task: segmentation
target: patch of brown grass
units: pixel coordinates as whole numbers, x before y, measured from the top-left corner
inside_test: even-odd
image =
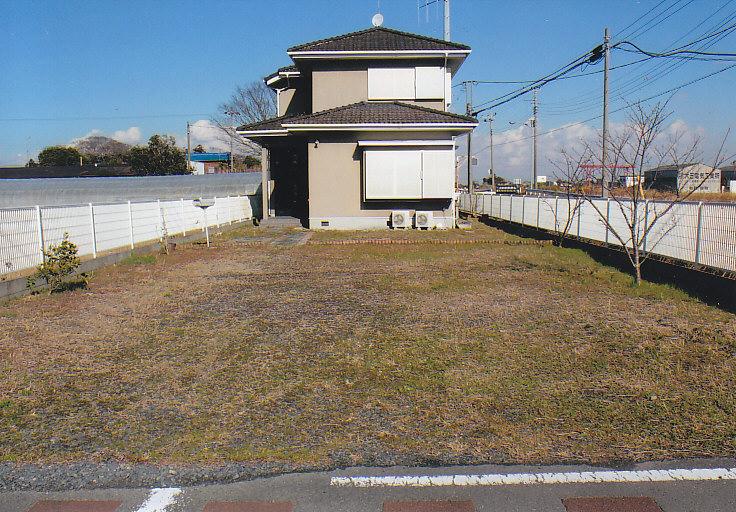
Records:
[[[634,290],[628,276],[597,264],[579,251],[534,245],[478,244],[438,245],[248,246],[231,237],[217,240],[210,251],[200,245],[184,246],[145,265],[123,266],[98,272],[87,289],[61,295],[28,297],[0,307],[0,459],[22,461],[120,460],[160,462],[281,461],[307,465],[359,464],[421,461],[518,462],[594,461],[736,454],[736,317],[697,302],[675,289],[651,284]],[[514,238],[490,228],[480,226],[471,232],[386,232],[383,238],[462,237]],[[376,237],[376,233],[316,232],[316,240]]]

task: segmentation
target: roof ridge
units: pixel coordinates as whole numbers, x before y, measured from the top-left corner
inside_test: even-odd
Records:
[[[318,45],[328,42],[335,41],[368,33],[381,31],[409,37],[421,39],[427,41],[456,47],[457,49],[468,50],[471,48],[464,44],[440,39],[429,36],[399,30],[381,26],[379,26],[332,36],[304,43],[293,46],[287,49],[287,53],[298,51],[304,47]]]

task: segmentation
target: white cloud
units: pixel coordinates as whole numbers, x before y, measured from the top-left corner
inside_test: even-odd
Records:
[[[139,127],[132,126],[127,129],[123,130],[118,130],[114,132],[110,137],[116,140],[128,144],[135,144],[141,141],[141,131]]]
[[[100,129],[93,129],[83,136],[71,140],[69,144],[74,144],[79,141],[92,136],[106,136],[123,143],[130,144],[136,144],[140,142],[142,137],[141,131],[139,127],[132,126],[126,129],[114,131],[112,134],[108,135]]]
[[[570,123],[558,126],[540,125],[538,144],[538,174],[554,178],[556,170],[553,162],[560,162],[562,148],[570,151],[579,150],[587,143],[594,147],[598,146],[600,135],[600,127],[595,125]],[[522,125],[518,125],[506,130],[494,130],[494,166],[497,174],[507,178],[516,178],[531,179],[532,169],[532,128]],[[709,155],[714,152],[712,145],[720,140],[707,140],[706,131],[702,126],[692,126],[682,119],[678,118],[665,127],[662,133],[663,137],[679,136],[684,149],[692,142],[694,136],[704,140],[703,150]],[[478,180],[489,175],[489,136],[486,126],[473,132],[472,143],[472,152],[476,155],[478,163],[472,170],[474,179]],[[460,183],[466,183],[466,137],[459,137],[457,144],[457,155],[461,157],[459,168]],[[610,123],[609,128],[612,136],[622,133],[626,128],[625,123]]]
[[[230,151],[230,141],[228,136],[222,132],[218,126],[209,120],[198,120],[190,125],[191,148],[201,144],[207,151],[223,151],[225,152]],[[183,143],[186,144],[185,137]]]

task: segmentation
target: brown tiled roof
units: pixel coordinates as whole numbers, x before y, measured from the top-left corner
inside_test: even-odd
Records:
[[[369,102],[365,101],[310,114],[283,116],[246,125],[240,126],[237,131],[245,131],[278,130],[287,129],[291,125],[313,125],[330,124],[334,125],[371,124],[441,124],[448,123],[473,125],[479,122],[475,118],[463,115],[428,108],[396,101],[392,102]]]
[[[285,115],[256,122],[238,127],[237,131],[274,130],[282,130],[282,122],[295,116]]]
[[[445,41],[421,35],[404,32],[383,27],[373,27],[368,29],[306,43],[289,48],[287,52],[308,51],[372,51],[423,50],[471,50],[468,46],[463,44]]]
[[[389,124],[462,123],[473,124],[478,122],[475,118],[395,101],[391,102],[368,102],[364,101],[319,112],[291,117],[284,125],[299,124],[351,124],[382,123]]]
[[[296,65],[290,65],[279,68],[275,71],[264,77],[264,81],[267,81],[274,77],[278,76],[280,73],[289,72],[297,72],[299,71]]]

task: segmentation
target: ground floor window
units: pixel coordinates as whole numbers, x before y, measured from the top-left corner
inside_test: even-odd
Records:
[[[405,199],[444,199],[452,197],[454,190],[454,150],[443,148],[420,149],[410,148],[366,148],[364,152],[364,196],[366,200]]]

